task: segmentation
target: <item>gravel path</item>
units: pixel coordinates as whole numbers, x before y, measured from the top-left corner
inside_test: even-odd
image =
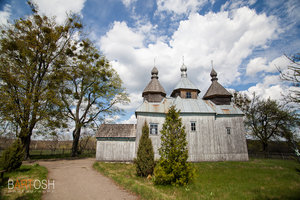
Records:
[[[94,170],[92,166],[95,161],[95,158],[90,158],[86,159],[69,160],[49,161],[38,161],[39,164],[46,167],[49,171],[48,178],[51,184],[54,179],[54,190],[52,186],[47,189],[43,195],[43,200],[71,200],[76,199],[92,200],[96,199],[107,200],[115,200],[127,199],[125,200],[137,199],[137,197],[133,195],[122,189],[113,183],[109,178],[105,177],[95,170]]]

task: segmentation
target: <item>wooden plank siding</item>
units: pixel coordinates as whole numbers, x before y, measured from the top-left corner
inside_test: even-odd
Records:
[[[133,161],[134,158],[136,153],[135,152],[135,141],[97,141],[97,143],[96,160],[107,161],[123,161],[121,162]]]
[[[215,161],[232,160],[243,161],[248,160],[248,156],[246,143],[245,132],[243,124],[243,120],[241,116],[231,116],[217,117],[214,115],[203,115],[185,116],[181,116],[187,133],[187,137],[189,154],[189,161],[193,162],[206,161]],[[145,121],[148,123],[158,123],[158,135],[150,135],[155,153],[155,159],[159,159],[159,155],[158,150],[161,144],[160,141],[160,131],[164,122],[164,115],[156,116],[152,115],[138,115],[137,118],[138,123],[137,126],[136,149],[137,150],[139,138],[140,139],[142,127]],[[196,131],[191,131],[191,122],[196,122]],[[230,134],[228,134],[226,128],[230,126]]]

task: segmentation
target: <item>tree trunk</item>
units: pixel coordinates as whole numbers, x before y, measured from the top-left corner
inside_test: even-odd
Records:
[[[81,127],[76,127],[74,131],[73,132],[73,141],[72,148],[72,152],[71,156],[74,157],[78,155],[78,145],[81,131]]]
[[[264,141],[262,141],[263,152],[267,153],[268,151],[268,142]]]
[[[24,158],[25,160],[29,159],[30,155],[29,150],[30,152],[30,150],[31,134],[28,134],[24,136],[21,136],[21,141],[25,152],[25,156]]]

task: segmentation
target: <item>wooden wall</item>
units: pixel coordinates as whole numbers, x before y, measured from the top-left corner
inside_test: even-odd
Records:
[[[248,156],[243,120],[242,116],[235,116],[223,115],[223,116],[212,114],[202,114],[197,115],[187,114],[181,114],[184,126],[186,127],[189,155],[189,161],[193,162],[206,161],[222,161],[229,160],[244,161],[248,160]],[[139,141],[142,134],[142,127],[145,121],[148,123],[158,123],[158,135],[150,135],[154,149],[155,159],[159,159],[159,154],[158,150],[161,144],[160,137],[161,136],[160,131],[165,119],[165,114],[149,113],[139,113],[137,116],[137,133],[135,141],[97,141],[97,146],[96,159],[106,161],[132,161],[136,156]],[[190,125],[191,121],[196,122],[196,131],[191,131]],[[227,134],[226,127],[230,127],[230,134]]]
[[[161,142],[160,141],[160,135],[161,137],[160,131],[164,122],[165,118],[165,115],[163,114],[156,114],[146,113],[143,115],[137,115],[137,129],[136,134],[137,132],[136,139],[136,153],[137,151],[137,150],[140,138],[142,134],[142,128],[145,122],[146,121],[149,127],[149,123],[157,123],[158,125],[158,135],[151,135],[150,133],[149,137],[151,138],[154,151],[154,155],[155,159],[159,159],[159,154],[158,150],[160,146]]]
[[[197,99],[198,93],[197,95],[197,91],[194,90],[182,89],[180,91],[180,97],[185,99],[186,98],[186,94],[187,92],[191,92],[191,98],[193,99]]]
[[[133,161],[134,158],[136,153],[135,152],[135,141],[97,141],[96,160],[105,161],[124,161],[122,162],[129,161]]]
[[[244,128],[243,121],[242,117],[224,117],[206,116],[202,116],[194,117],[188,116],[183,118],[183,123],[186,127],[189,153],[189,161],[195,162],[200,161],[213,161],[234,160],[238,160],[242,161],[248,159],[247,147]],[[196,121],[196,131],[190,131],[190,121]],[[226,127],[230,127],[230,134],[227,134]]]
[[[216,118],[214,114],[208,115],[186,115],[182,114],[181,117],[186,128],[189,154],[189,161],[195,162],[202,161],[212,161],[235,160],[243,161],[248,160],[247,146],[242,116],[221,116]],[[158,123],[159,132],[157,136],[150,135],[155,153],[155,159],[159,158],[158,150],[160,146],[160,131],[164,122],[165,117],[163,114],[153,115],[155,114],[145,114],[136,116],[138,122],[137,126],[136,149],[137,150],[139,139],[141,136],[141,132],[145,119],[149,125],[149,123]],[[190,124],[191,121],[196,122],[196,131],[191,131]],[[227,135],[226,127],[231,127],[231,133]]]

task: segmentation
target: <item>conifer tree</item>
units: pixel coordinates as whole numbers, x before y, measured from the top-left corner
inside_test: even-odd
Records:
[[[191,164],[187,163],[188,155],[187,142],[186,137],[185,128],[182,124],[180,116],[180,111],[176,111],[175,106],[171,106],[167,115],[161,131],[161,148],[159,149],[160,159],[157,165],[154,170],[154,183],[156,184],[165,185],[169,184],[176,185],[185,185],[191,181],[194,173]]]
[[[8,171],[12,171],[18,169],[22,164],[23,159],[24,157],[24,153],[25,153],[20,139],[18,139],[13,142],[13,143],[9,148],[2,152],[1,163],[3,169]]]
[[[154,159],[154,153],[151,139],[149,137],[149,128],[146,122],[145,123],[142,129],[142,135],[140,139],[137,154],[137,159],[135,160],[136,170],[138,176],[143,176],[145,177],[153,174],[154,166],[155,166]]]

